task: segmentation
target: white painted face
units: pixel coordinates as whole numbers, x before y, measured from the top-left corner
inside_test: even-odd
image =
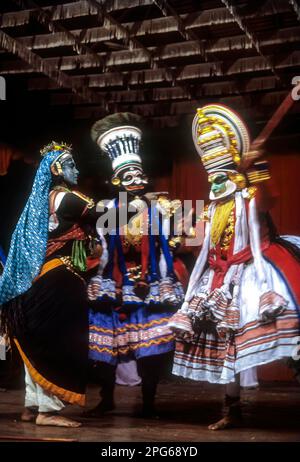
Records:
[[[122,171],[121,185],[128,191],[134,191],[143,190],[148,183],[148,179],[147,178],[141,169],[135,167],[131,167],[123,172]]]
[[[237,186],[234,182],[230,180],[227,172],[223,172],[219,171],[210,175],[208,180],[211,184],[211,188],[209,196],[210,200],[218,200],[226,197],[232,194],[237,190]]]

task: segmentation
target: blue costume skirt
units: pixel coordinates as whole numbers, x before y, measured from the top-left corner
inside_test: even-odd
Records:
[[[89,315],[89,356],[91,360],[105,362],[114,365],[134,359],[139,359],[147,356],[158,355],[170,352],[174,350],[174,337],[167,324],[170,318],[174,313],[174,308],[158,308],[149,307],[142,304],[132,308],[122,308],[120,309],[110,308],[97,311],[90,310]]]

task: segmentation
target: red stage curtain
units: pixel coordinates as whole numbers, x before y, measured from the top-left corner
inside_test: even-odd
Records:
[[[300,235],[300,208],[299,204],[300,194],[300,178],[299,174],[300,170],[300,152],[298,153],[288,153],[280,155],[275,155],[270,159],[272,178],[274,184],[279,194],[276,204],[272,213],[273,218],[281,234],[293,234]]]
[[[6,175],[10,164],[13,152],[11,148],[7,146],[3,145],[0,145],[0,176],[2,176]]]
[[[25,158],[23,153],[22,153],[17,149],[3,143],[0,143],[0,176],[2,176],[6,175],[10,166],[11,162],[11,161],[23,158],[24,162],[29,163],[33,163],[35,162],[34,158],[26,157]]]

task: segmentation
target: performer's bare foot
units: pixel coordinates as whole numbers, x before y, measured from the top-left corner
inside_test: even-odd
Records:
[[[111,402],[101,401],[97,406],[83,413],[82,416],[86,418],[99,418],[101,417],[108,412],[114,411],[115,407],[115,406],[113,402]]]
[[[240,417],[232,416],[226,416],[214,424],[209,425],[208,429],[212,431],[216,431],[223,430],[231,428],[237,428],[242,426],[242,420]]]
[[[62,427],[77,428],[81,426],[82,425],[81,423],[65,417],[59,416],[61,415],[46,413],[39,413],[36,419],[36,425],[45,426],[55,426]]]
[[[29,407],[25,407],[25,408],[22,414],[21,415],[21,421],[26,422],[33,422],[36,420],[38,412],[37,408]]]

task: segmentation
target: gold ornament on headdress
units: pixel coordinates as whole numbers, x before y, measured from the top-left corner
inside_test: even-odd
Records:
[[[57,176],[58,175],[62,175],[62,165],[63,161],[67,158],[71,156],[72,146],[65,143],[64,142],[58,143],[56,141],[52,141],[52,142],[45,146],[40,150],[40,154],[44,157],[45,156],[50,152],[56,151],[61,153],[52,163],[50,168],[51,168],[52,173]]]
[[[228,175],[229,179],[237,185],[237,189],[240,190],[244,189],[247,185],[247,180],[245,176],[243,174],[234,172],[229,172]]]
[[[52,141],[52,142],[43,147],[40,151],[40,153],[43,157],[49,153],[49,152],[56,151],[68,152],[71,153],[72,149],[72,145],[69,145],[63,142],[59,143]]]
[[[192,132],[194,144],[204,166],[209,174],[214,172],[223,170],[230,171],[236,171],[241,162],[241,156],[249,150],[250,140],[247,128],[243,121],[236,113],[226,106],[219,104],[208,104],[198,109],[193,121]]]
[[[205,133],[211,132],[215,130],[214,134],[209,137],[204,138],[206,143],[224,138],[219,130],[220,126],[224,131],[229,141],[229,148],[224,148],[223,151],[219,151],[218,153],[205,155],[202,156],[202,161],[204,164],[214,159],[222,157],[225,154],[230,153],[233,161],[238,165],[241,159],[237,148],[237,144],[234,133],[231,128],[229,124],[225,122],[222,118],[215,116],[207,116],[202,109],[197,109],[198,123],[198,130],[197,128],[198,137]],[[199,140],[197,144],[200,144]]]

